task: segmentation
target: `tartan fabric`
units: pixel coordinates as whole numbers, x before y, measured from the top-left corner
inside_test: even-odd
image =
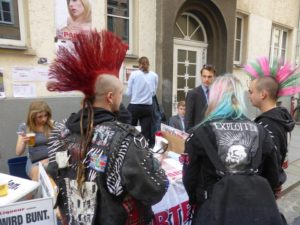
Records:
[[[128,217],[126,223],[126,225],[146,225],[150,223],[145,221],[145,217],[147,217],[145,214],[145,207],[140,204],[133,198],[129,195],[127,195],[123,201],[123,206],[127,213]]]

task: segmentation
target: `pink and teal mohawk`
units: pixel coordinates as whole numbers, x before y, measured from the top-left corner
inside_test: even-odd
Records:
[[[277,95],[278,97],[282,96],[286,96],[293,95],[300,92],[300,74],[297,67],[292,64],[288,63],[283,64],[283,61],[281,60],[274,59],[273,63],[270,63],[268,58],[264,57],[259,57],[254,61],[249,64],[244,66],[244,71],[253,79],[261,77],[271,76],[278,82],[279,86],[279,90]]]

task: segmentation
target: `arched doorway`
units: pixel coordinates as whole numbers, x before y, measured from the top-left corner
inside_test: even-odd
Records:
[[[203,25],[199,19],[192,13],[185,12],[180,15],[176,21],[174,29],[173,64],[173,77],[172,114],[176,113],[177,102],[185,99],[187,92],[200,84],[199,73],[201,66],[206,63],[207,53],[207,37],[206,32]]]

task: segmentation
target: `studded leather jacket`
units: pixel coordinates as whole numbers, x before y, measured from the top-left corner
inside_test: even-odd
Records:
[[[55,129],[51,138],[51,147],[49,153],[50,159],[48,170],[50,174],[56,182],[59,188],[59,194],[57,200],[57,204],[63,217],[63,224],[95,224],[100,225],[143,224],[147,224],[151,221],[153,214],[151,206],[161,200],[167,190],[168,184],[168,179],[149,149],[144,137],[132,126],[123,124],[114,120],[114,115],[107,111],[97,108],[94,112],[96,124],[91,143],[86,156],[83,161],[85,168],[85,182],[80,192],[76,179],[76,173],[79,163],[80,135],[75,128],[70,123],[70,119],[73,125],[79,121],[78,119],[80,112],[71,116],[66,124],[58,124]]]

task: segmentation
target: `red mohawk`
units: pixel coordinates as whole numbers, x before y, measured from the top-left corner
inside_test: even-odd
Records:
[[[128,47],[120,38],[111,32],[105,31],[98,32],[96,31],[78,33],[72,47],[70,48],[60,47],[57,54],[57,57],[50,67],[49,74],[49,78],[54,80],[48,82],[47,87],[48,91],[74,91],[74,90],[83,92],[88,97],[94,96],[94,87],[97,77],[102,74],[110,74],[118,77],[120,68],[126,54]]]

